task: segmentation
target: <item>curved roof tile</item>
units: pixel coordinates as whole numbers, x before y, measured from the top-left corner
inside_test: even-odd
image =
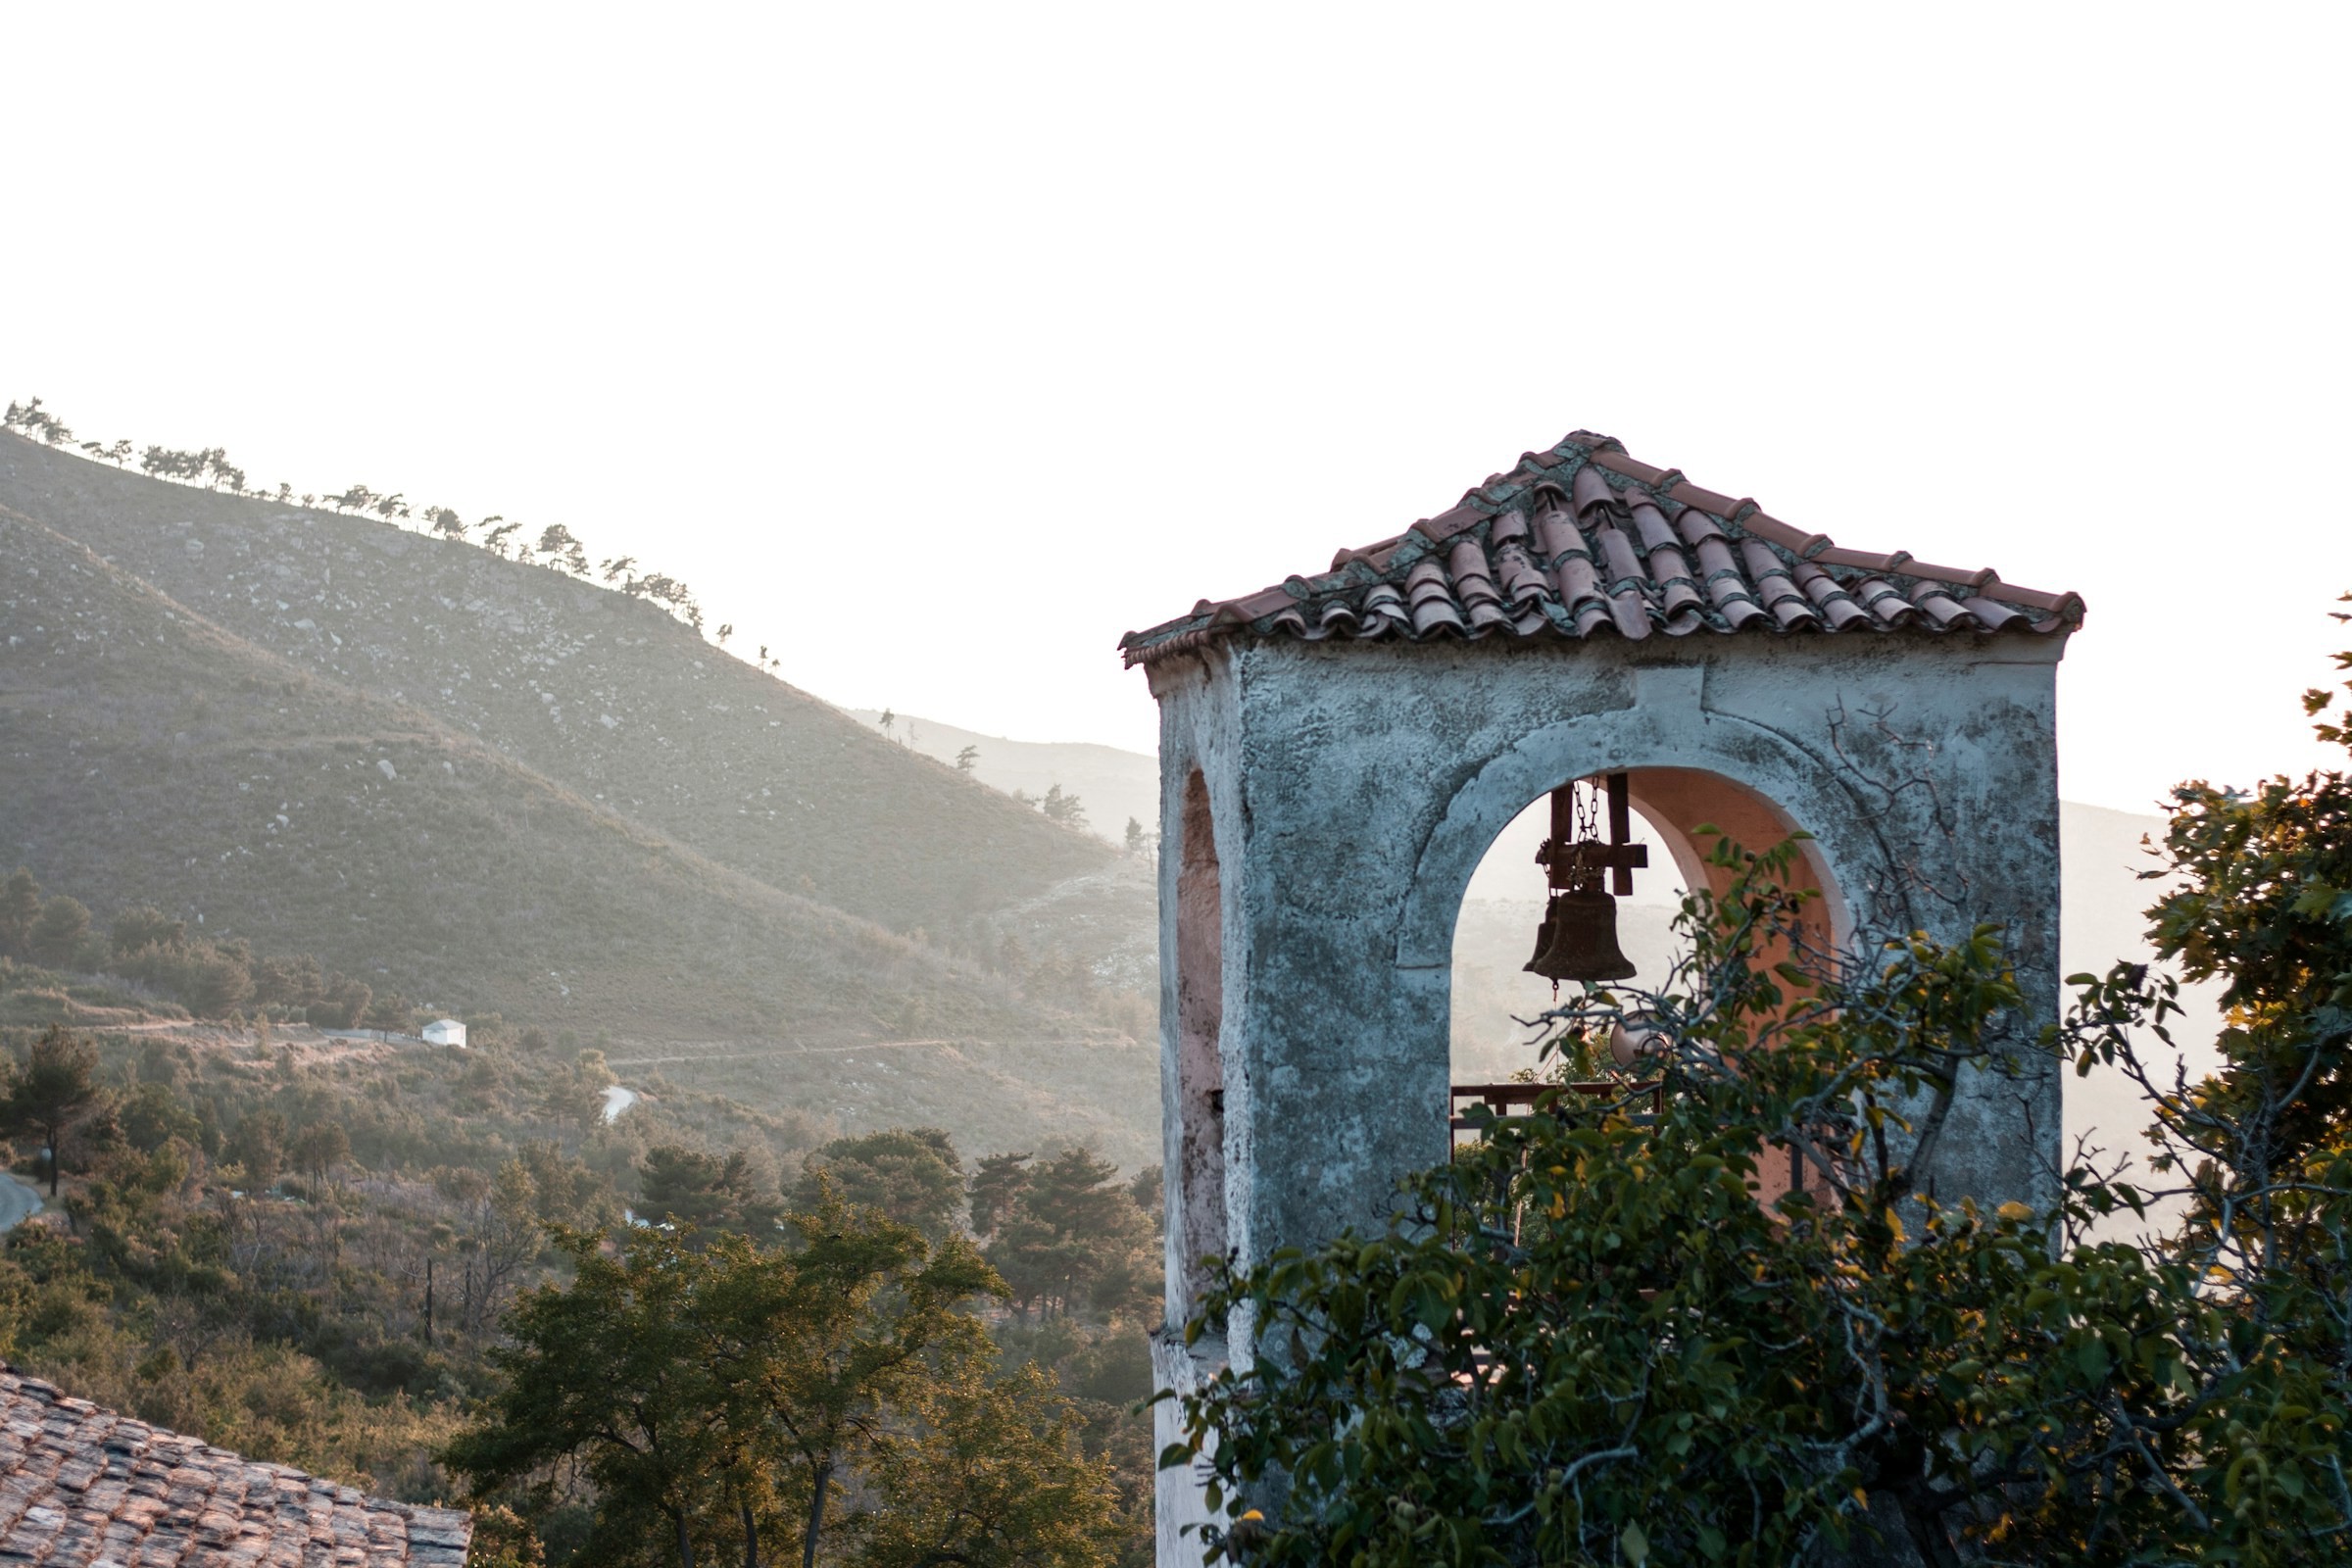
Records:
[[[349,1564],[356,1568],[463,1568],[473,1526],[466,1511],[391,1502],[285,1466],[261,1462],[113,1412],[0,1364],[0,1562],[76,1568],[113,1564]]]
[[[1581,431],[1466,493],[1458,505],[1392,538],[1336,553],[1327,571],[1230,600],[1201,602],[1188,614],[1121,640],[1127,663],[1148,663],[1226,636],[1289,637],[1306,641],[1505,637],[1584,639],[1605,632],[1630,639],[1746,631],[1786,635],[1877,632],[2063,635],[2082,623],[2080,597],[2016,587],[1987,569],[1970,571],[1846,548],[1768,515],[1754,502],[1701,489],[1680,473],[1636,462],[1611,438]]]

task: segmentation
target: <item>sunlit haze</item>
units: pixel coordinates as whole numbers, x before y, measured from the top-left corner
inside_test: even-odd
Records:
[[[842,706],[886,707],[1019,738],[1154,745],[1153,705],[1113,650],[1120,633],[1304,570],[1446,508],[1468,486],[1580,425],[1837,540],[2082,593],[2090,611],[2062,674],[2062,791],[2073,799],[2142,810],[2182,775],[2237,779],[2322,760],[2294,700],[2344,638],[2326,613],[2352,579],[2346,518],[2343,13],[2129,9],[1788,10],[883,7],[522,12],[413,7],[13,11],[0,56],[12,133],[0,395],[42,397],[85,437],[225,447],[258,483],[399,489],[413,502],[571,527],[598,557],[630,553],[689,581],[743,654],[768,644],[787,679]]]

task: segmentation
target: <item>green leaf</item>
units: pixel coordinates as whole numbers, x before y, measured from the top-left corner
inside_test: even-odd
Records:
[[[1650,1548],[1650,1544],[1639,1522],[1629,1522],[1622,1531],[1620,1541],[1620,1551],[1629,1562],[1639,1565],[1644,1562]]]

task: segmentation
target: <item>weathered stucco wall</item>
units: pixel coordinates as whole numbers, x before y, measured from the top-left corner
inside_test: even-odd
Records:
[[[1814,866],[1861,930],[1920,928],[1959,936],[1982,917],[2008,922],[2025,985],[2045,1010],[2055,1009],[2058,896],[2053,640],[1885,637],[1648,643],[1313,645],[1283,641],[1238,643],[1154,677],[1163,702],[1164,843],[1180,847],[1182,785],[1199,766],[1213,808],[1222,887],[1222,1074],[1226,1238],[1244,1262],[1375,1219],[1399,1175],[1444,1157],[1451,932],[1464,886],[1494,836],[1528,803],[1564,780],[1613,769],[1703,768],[1756,792],[1815,837]],[[1927,1174],[1941,1196],[2038,1197],[2058,1145],[2058,1085],[2054,1076],[2030,1085],[1984,1077],[1966,1086]],[[1171,894],[1181,851],[1163,856],[1163,984],[1181,988]],[[1180,1170],[1181,1126],[1169,1130],[1170,1171]]]
[[[2059,639],[1862,636],[1692,638],[1686,642],[1334,644],[1235,640],[1152,667],[1162,713],[1162,1020],[1170,1328],[1190,1314],[1198,1282],[1189,1250],[1213,1234],[1243,1265],[1379,1220],[1401,1177],[1446,1157],[1452,926],[1468,880],[1496,835],[1526,805],[1564,781],[1612,770],[1647,768],[1701,769],[1745,789],[1814,836],[1809,867],[1830,894],[1839,937],[1917,929],[1956,938],[1984,918],[2005,923],[2037,1028],[2057,1007],[2059,886],[2054,695]],[[1922,1167],[1935,1195],[2048,1202],[2059,1145],[2060,1076],[2021,1079],[1978,1072],[1965,1081]],[[1218,866],[1215,943],[1183,942],[1178,880],[1186,860],[1186,786],[1200,771]],[[1218,968],[1215,1052],[1185,1059],[1180,1022],[1210,952]],[[1199,1502],[1180,1480],[1163,1477],[1163,1517],[1192,1516]],[[1235,1324],[1231,1351],[1248,1355],[1248,1325]]]

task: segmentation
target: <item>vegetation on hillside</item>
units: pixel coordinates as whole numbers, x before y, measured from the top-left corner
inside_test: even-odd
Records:
[[[1124,1533],[1113,1464],[1083,1451],[1075,1407],[1035,1365],[1005,1367],[978,1307],[1005,1290],[969,1243],[951,1231],[936,1238],[825,1191],[780,1242],[658,1230],[631,1232],[610,1258],[588,1235],[566,1240],[573,1280],[535,1292],[513,1316],[514,1344],[491,1352],[507,1379],[481,1417],[449,1450],[452,1463],[486,1488],[510,1487],[531,1515],[544,1517],[561,1492],[592,1497],[594,1555],[603,1560],[675,1560],[690,1568],[702,1552],[753,1564],[790,1552],[804,1562],[1103,1564],[1118,1557]]]
[[[144,477],[11,432],[0,434],[0,543],[13,563],[0,601],[0,794],[10,858],[109,917],[149,903],[198,944],[247,942],[257,956],[311,953],[324,971],[460,1016],[492,1011],[612,1036],[640,1066],[778,1109],[807,1104],[867,1129],[914,1114],[953,1127],[967,1147],[1095,1136],[1126,1163],[1152,1157],[1150,1019],[1156,987],[1150,879],[1098,841],[899,745],[760,671],[723,658],[652,607],[585,582],[384,523]],[[892,1049],[854,1070],[846,1054],[870,1043]],[[115,982],[51,965],[69,988]]]
[[[854,1235],[886,1252],[954,1255],[975,1289],[940,1305],[955,1318],[921,1359],[939,1377],[876,1402],[841,1462],[831,1561],[915,1561],[906,1524],[958,1464],[1060,1487],[1073,1511],[1037,1538],[1079,1542],[1051,1562],[1130,1560],[1148,1525],[1149,1439],[1134,1404],[1149,1391],[1135,1296],[1099,1293],[1059,1310],[1009,1302],[962,1221],[966,1179],[953,1144],[935,1130],[843,1139],[809,1116],[776,1116],[654,1079],[630,1109],[608,1121],[602,1054],[495,1019],[477,1019],[471,1050],[273,1030],[0,1028],[0,1108],[26,1174],[65,1173],[59,1209],[13,1232],[0,1258],[0,1355],[81,1396],[263,1458],[292,1463],[411,1501],[463,1494],[438,1455],[467,1430],[458,1472],[514,1484],[481,1500],[503,1533],[557,1561],[611,1561],[642,1499],[611,1477],[508,1458],[484,1467],[500,1410],[528,1396],[520,1352],[547,1318],[610,1286],[616,1256],[624,1273],[684,1247],[741,1263],[725,1288],[746,1292],[813,1264],[805,1239]],[[1018,1222],[1053,1231],[1081,1274],[1138,1277],[1152,1244],[1133,1189],[1101,1163],[1065,1154],[1053,1219]],[[997,1528],[1027,1536],[1038,1504],[1014,1490]],[[566,1372],[609,1391],[612,1367],[572,1359]],[[910,1193],[933,1235],[889,1217]],[[904,1474],[875,1468],[884,1453],[924,1457]],[[999,1438],[1026,1433],[1019,1470]],[[880,1494],[900,1499],[889,1519],[866,1518]],[[858,1310],[896,1308],[867,1290]]]
[[[322,965],[454,1008],[522,1012],[645,1033],[856,1039],[889,1034],[915,1015],[935,1029],[998,1038],[1054,1028],[1054,1013],[991,975],[1000,962],[954,958],[923,938],[898,935],[719,867],[535,775],[423,714],[320,681],[194,618],[51,531],[0,514],[13,574],[0,599],[0,629],[19,640],[5,678],[14,715],[0,736],[11,837],[37,871],[105,907],[154,902],[191,933],[317,954]]]
[[[1993,925],[1951,945],[1913,935],[1856,955],[1808,951],[1785,846],[1758,856],[1716,845],[1733,889],[1685,905],[1691,959],[1662,996],[1593,994],[1556,1015],[1555,1064],[1580,1080],[1602,1073],[1606,1031],[1627,1024],[1657,1047],[1623,1072],[1618,1097],[1558,1093],[1532,1115],[1489,1122],[1477,1147],[1416,1181],[1393,1224],[1223,1280],[1193,1334],[1237,1316],[1254,1332],[1255,1356],[1184,1403],[1190,1438],[1161,1456],[1209,1476],[1214,1559],[1252,1562],[1779,1563],[1890,1538],[1925,1563],[2334,1562],[2352,1549],[2352,773],[2328,771],[2236,791],[2194,782],[2177,790],[2163,870],[2180,879],[2150,910],[2162,956],[2230,986],[2219,1071],[2194,1083],[2150,1066],[2139,1044],[2177,1012],[2178,982],[2134,964],[2074,978],[2075,1005],[2041,1040],[2017,1038],[2022,997]],[[1915,1179],[1914,1144],[1936,1135],[1960,1074],[2056,1070],[2118,1066],[2142,1088],[2157,1154],[2145,1174],[2080,1151],[2060,1175],[2054,1208],[1939,1201]],[[1764,1166],[1806,1176],[1766,1207],[1753,1195]],[[2352,726],[2323,717],[2322,736],[2352,745]]]
[[[362,740],[430,719],[602,811],[781,892],[806,897],[968,956],[996,944],[1005,910],[1112,862],[1107,847],[873,732],[801,691],[710,651],[671,622],[616,595],[372,523],[287,511],[248,500],[155,483],[10,437],[0,442],[0,500],[107,560],[119,581],[145,590],[148,618],[192,612],[276,667],[277,682],[300,675],[372,697],[389,710],[350,714],[341,733]],[[1148,889],[1116,929],[1075,920],[1050,932],[1054,946],[1094,962],[1148,928]],[[158,675],[159,644],[136,630],[115,650],[117,684]],[[7,630],[35,643],[47,582],[17,606],[26,623]],[[160,762],[189,726],[175,717],[141,744]],[[89,666],[64,672],[64,698]],[[48,704],[21,718],[35,733]],[[42,867],[51,877],[81,879],[67,867]]]
[[[281,481],[275,488],[248,488],[246,471],[229,461],[223,448],[181,450],[119,439],[111,443],[79,438],[38,396],[11,402],[0,416],[0,429],[16,430],[52,448],[70,447],[94,460],[124,467],[136,451],[139,470],[152,477],[247,498],[374,517],[389,524],[416,521],[430,534],[456,542],[479,528],[478,546],[494,555],[586,578],[592,569],[585,545],[563,523],[549,524],[533,540],[521,524],[493,514],[469,524],[453,509],[435,504],[413,509],[403,492],[381,492],[362,483],[333,494],[306,493],[296,496],[290,483]],[[621,594],[660,604],[699,633],[704,627],[703,610],[686,584],[666,574],[642,569],[634,557],[610,558],[595,569]],[[723,644],[734,627],[722,627],[718,639]]]
[[[486,1012],[468,1015],[471,1049],[426,1047],[413,1032],[427,1014],[303,956],[263,955],[134,903],[103,918],[21,869],[0,880],[0,1132],[17,1137],[18,1169],[64,1193],[57,1214],[17,1231],[0,1256],[0,1354],[85,1396],[220,1444],[413,1500],[454,1497],[466,1476],[481,1484],[486,1538],[519,1561],[625,1561],[630,1541],[664,1561],[684,1532],[747,1561],[755,1541],[800,1541],[815,1496],[830,1498],[818,1561],[911,1564],[944,1549],[979,1562],[1139,1563],[1149,1553],[1150,1455],[1143,1331],[1156,1267],[1156,1175],[1132,1182],[1087,1150],[989,1156],[969,1178],[950,1135],[931,1127],[848,1135],[806,1113],[771,1114],[653,1076],[625,1114],[608,1117],[613,1075],[601,1050]],[[592,1306],[680,1252],[712,1250],[710,1289],[749,1345],[746,1314],[808,1298],[851,1307],[810,1356],[850,1344],[898,1306],[894,1270],[949,1259],[967,1289],[933,1303],[921,1345],[839,1393],[857,1406],[816,1467],[756,1446],[693,1447],[682,1497],[653,1538],[632,1473],[551,1447],[543,1401],[626,1392],[604,1361],[529,1357],[536,1334],[608,1332],[636,1368],[701,1319],[666,1315],[667,1341]],[[729,1372],[732,1420],[756,1395],[775,1421],[796,1408],[774,1387],[788,1337],[763,1336],[764,1360]],[[843,1233],[854,1255],[896,1257],[863,1287],[841,1276]],[[498,1412],[532,1410],[519,1435]]]
[[[167,916],[150,904],[124,906],[104,927],[94,922],[86,906],[70,895],[47,896],[33,873],[21,865],[0,884],[0,1023],[104,1021],[109,1013],[163,1011],[166,1015],[243,1023],[249,1014],[262,1021],[303,1022],[324,1028],[413,1031],[417,1010],[395,992],[379,992],[351,975],[325,969],[315,955],[258,956],[245,938],[215,940],[192,934],[186,921]]]

